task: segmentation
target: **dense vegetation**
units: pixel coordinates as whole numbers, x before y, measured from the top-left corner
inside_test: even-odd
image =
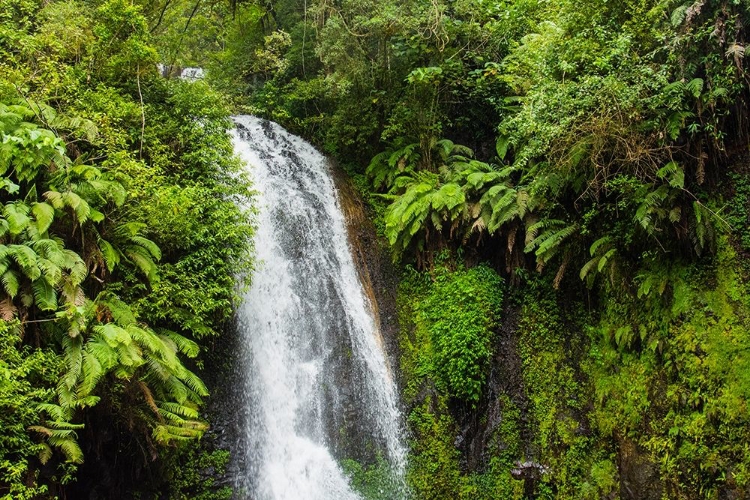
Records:
[[[0,204],[0,316],[0,497],[7,499],[97,496],[114,499],[126,488],[157,489],[168,479],[157,475],[187,443],[195,443],[209,427],[200,410],[208,391],[198,374],[203,363],[201,354],[222,331],[233,310],[239,270],[250,269],[251,213],[239,208],[250,200],[250,187],[233,155],[227,131],[230,124],[222,97],[205,84],[162,78],[157,69],[158,47],[168,45],[151,34],[153,22],[138,5],[121,0],[67,1],[8,0],[0,3]],[[171,495],[181,498],[180,485],[195,493],[197,485],[180,479],[191,469],[183,464],[172,485]]]
[[[750,487],[748,472],[748,372],[748,166],[750,79],[746,58],[750,4],[734,0],[595,1],[455,0],[380,2],[311,0],[304,3],[280,0],[263,3],[237,2],[235,19],[227,25],[225,42],[208,65],[212,82],[233,96],[237,106],[270,117],[308,138],[345,165],[372,206],[377,223],[404,272],[399,298],[404,395],[412,439],[409,481],[415,498],[745,498]],[[369,470],[353,467],[359,485]]]
[[[218,336],[232,308],[234,266],[247,267],[248,218],[232,201],[249,194],[227,143],[225,97],[234,109],[262,114],[305,136],[344,165],[360,188],[404,275],[398,292],[402,379],[412,453],[408,478],[414,498],[747,498],[750,490],[750,288],[750,180],[750,72],[746,60],[750,4],[740,0],[569,0],[297,1],[158,2],[5,0],[0,3],[2,174],[0,345],[0,494],[26,499],[63,492],[78,480],[109,474],[80,460],[102,450],[126,450],[133,468],[98,481],[113,487],[134,476],[160,484],[153,471],[175,476],[170,496],[196,497],[200,474],[174,466],[178,452],[200,464],[225,463],[227,458],[163,445],[200,436],[207,427],[198,410],[207,390],[195,374],[201,361],[187,361]],[[378,498],[382,464],[344,464],[367,497]],[[190,83],[158,76],[157,61],[169,72],[190,64],[207,68],[207,82]]]

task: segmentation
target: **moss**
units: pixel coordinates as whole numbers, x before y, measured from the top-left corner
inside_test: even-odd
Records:
[[[459,498],[461,477],[458,465],[460,455],[454,444],[454,437],[457,433],[455,422],[448,412],[445,399],[438,396],[428,396],[422,403],[411,411],[407,422],[415,438],[410,441],[411,456],[407,478],[408,483],[417,499],[434,499]]]
[[[172,475],[168,488],[168,498],[172,500],[230,500],[233,496],[233,491],[231,487],[221,485],[217,483],[217,478],[225,474],[230,457],[228,450],[208,450],[206,446],[196,447],[185,447],[176,448],[169,456],[170,463],[169,470]]]
[[[370,464],[363,464],[355,460],[347,459],[341,461],[341,465],[345,472],[350,478],[352,488],[365,500],[389,500],[401,497],[400,489],[400,485],[395,482],[393,472],[388,462],[383,457],[378,457],[374,463]]]
[[[482,462],[469,468],[456,443],[459,435],[470,440],[463,422],[480,421],[479,428],[487,429],[486,404],[456,406],[456,392],[439,360],[436,331],[448,336],[451,331],[431,328],[444,317],[448,322],[464,313],[451,307],[457,296],[441,288],[453,286],[468,272],[461,267],[438,269],[431,274],[409,271],[399,290],[403,379],[412,438],[409,482],[416,498],[515,498],[596,499],[617,496],[620,491],[641,491],[645,498],[708,499],[727,494],[742,498],[750,484],[750,404],[750,291],[743,261],[726,235],[718,239],[716,257],[700,263],[646,259],[641,264],[632,290],[602,290],[600,308],[588,313],[570,293],[557,293],[543,278],[531,279],[509,299],[519,310],[518,327],[503,326],[504,335],[515,335],[521,364],[524,403],[495,387],[491,394],[501,413],[482,452]],[[526,459],[545,465],[545,474],[525,482],[514,479],[510,470]]]
[[[525,458],[542,463],[547,469],[536,486],[537,497],[562,499],[601,498],[618,490],[616,475],[604,482],[601,471],[611,469],[613,455],[606,442],[590,431],[588,409],[591,405],[593,388],[580,364],[588,349],[583,332],[587,314],[568,300],[566,310],[561,307],[556,296],[544,282],[532,283],[525,291],[519,324],[519,350],[523,367],[523,379],[529,401],[530,441],[531,456]]]
[[[401,366],[404,384],[404,398],[410,409],[408,423],[412,438],[410,442],[411,454],[407,480],[414,497],[420,499],[471,498],[497,498],[498,492],[511,492],[513,481],[507,469],[503,481],[498,481],[492,474],[476,473],[470,474],[460,468],[461,454],[455,444],[459,431],[457,422],[450,409],[453,400],[475,409],[487,378],[493,338],[498,323],[502,298],[501,280],[493,270],[483,266],[471,269],[443,262],[430,274],[407,269],[399,287],[398,304],[400,323]],[[515,432],[517,419],[509,403],[508,432]],[[498,436],[497,447],[503,442],[514,442],[513,449],[517,447],[518,436]]]
[[[633,440],[658,468],[663,494],[671,498],[711,498],[726,490],[747,491],[750,462],[745,443],[750,442],[750,416],[747,403],[750,399],[750,341],[748,337],[748,291],[737,256],[727,238],[720,238],[715,261],[705,265],[684,264],[675,270],[672,284],[661,294],[652,294],[639,301],[620,297],[617,307],[608,307],[598,325],[592,329],[594,341],[588,363],[596,384],[596,407],[593,413],[593,423],[603,436]],[[609,338],[607,332],[627,324],[640,333],[638,345],[623,344]]]

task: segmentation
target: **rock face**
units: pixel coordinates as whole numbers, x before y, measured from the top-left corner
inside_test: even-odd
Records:
[[[389,249],[383,239],[379,238],[371,217],[364,202],[348,177],[341,169],[334,165],[333,169],[334,179],[339,195],[342,210],[346,220],[350,246],[356,267],[365,291],[373,307],[375,318],[378,324],[384,344],[385,350],[389,357],[389,363],[398,382],[399,376],[398,322],[396,300],[398,285],[398,274],[392,262]]]
[[[658,500],[662,498],[663,487],[659,478],[659,467],[649,459],[646,453],[639,449],[635,443],[627,438],[620,439],[618,457],[619,463],[620,485],[620,499],[625,500]]]

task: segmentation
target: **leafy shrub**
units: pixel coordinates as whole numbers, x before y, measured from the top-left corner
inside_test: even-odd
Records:
[[[445,268],[437,268],[431,289],[420,307],[420,313],[428,328],[434,351],[435,370],[438,378],[447,387],[449,395],[474,404],[478,403],[486,376],[486,371],[492,353],[491,346],[494,330],[500,318],[502,299],[502,280],[495,271],[485,265],[473,268],[450,271]]]

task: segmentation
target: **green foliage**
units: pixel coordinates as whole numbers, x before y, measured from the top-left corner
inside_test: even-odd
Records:
[[[405,358],[412,383],[423,383],[425,378],[438,384],[444,394],[474,404],[479,400],[486,377],[494,331],[499,321],[502,302],[502,279],[486,265],[465,270],[461,268],[453,270],[443,265],[430,275],[413,272],[401,286],[401,294],[408,298],[411,320],[416,338],[410,339],[405,347],[415,354]],[[407,394],[411,394],[411,390],[418,390],[415,385],[414,389],[407,388]]]
[[[18,321],[9,322],[3,321],[0,324],[0,425],[3,430],[0,440],[0,496],[3,500],[36,498],[48,492],[48,485],[37,481],[38,473],[34,465],[36,457],[46,449],[44,445],[33,438],[26,429],[40,422],[40,405],[52,403],[54,396],[54,386],[61,361],[53,351],[22,347]]]
[[[399,497],[402,493],[398,489],[398,485],[394,485],[392,468],[388,462],[380,456],[373,464],[361,464],[355,460],[345,459],[340,463],[346,474],[350,476],[352,488],[365,500],[386,500]]]
[[[534,460],[548,467],[547,472],[542,475],[539,490],[541,498],[605,498],[619,490],[618,474],[613,465],[614,453],[605,440],[585,430],[589,425],[587,412],[592,392],[585,370],[578,364],[585,356],[587,345],[580,331],[587,316],[580,310],[565,311],[556,302],[547,282],[532,283],[522,307],[519,325],[519,352],[523,368],[523,380],[529,402],[529,414],[533,431]]]
[[[226,131],[231,125],[222,98],[205,84],[165,80],[155,71],[160,52],[179,51],[180,42],[167,48],[175,27],[161,33],[151,7],[118,0],[87,2],[11,1],[0,3],[0,134],[0,316],[6,321],[21,320],[15,334],[28,345],[16,348],[32,365],[42,353],[57,362],[51,376],[31,376],[10,356],[8,391],[27,391],[30,399],[28,413],[19,414],[29,447],[14,433],[19,450],[3,454],[3,467],[16,472],[0,479],[0,492],[21,495],[20,484],[41,497],[60,494],[79,495],[69,483],[77,467],[95,480],[97,464],[87,460],[90,450],[96,450],[102,465],[119,452],[129,465],[114,471],[118,489],[143,460],[154,461],[162,445],[198,439],[208,427],[198,411],[208,391],[200,378],[187,367],[186,358],[196,358],[229,318],[238,293],[236,269],[251,270],[249,247],[251,213],[241,208],[252,196]],[[40,464],[61,474],[39,479]],[[185,2],[174,2],[173,9],[186,8]],[[157,48],[153,36],[165,43]],[[32,449],[38,460],[28,460]]]
[[[472,269],[451,271],[439,268],[434,275],[434,281],[428,294],[418,308],[420,320],[425,323],[431,337],[437,379],[446,385],[447,394],[465,401],[476,403],[480,397],[492,351],[491,345],[495,329],[500,319],[502,303],[502,280],[490,267],[480,266]]]
[[[495,493],[513,491],[512,481],[506,468],[504,479],[498,479],[498,484],[481,488],[475,484],[477,478],[464,475],[459,465],[460,453],[455,446],[457,425],[449,409],[450,398],[460,398],[467,408],[476,406],[486,379],[495,325],[499,318],[502,299],[502,281],[489,267],[481,266],[466,270],[461,267],[451,270],[444,261],[432,274],[409,271],[399,286],[399,316],[402,328],[400,338],[402,353],[401,363],[405,386],[404,396],[409,408],[408,424],[412,432],[411,449],[407,481],[414,498],[434,499],[451,498],[492,498]],[[513,438],[510,431],[496,445],[503,448]],[[508,423],[512,422],[509,409]]]
[[[738,270],[736,254],[723,242],[714,268],[682,267],[675,273],[683,280],[670,279],[669,285],[649,294],[644,308],[640,302],[612,301],[599,324],[592,327],[592,350],[590,361],[598,404],[593,414],[594,422],[604,435],[633,440],[644,449],[658,466],[665,494],[675,498],[709,498],[721,491],[743,490],[747,484],[747,455],[745,448],[748,415],[746,409],[750,394],[746,375],[748,367],[746,284]],[[710,287],[703,286],[707,281],[714,284]]]
[[[410,428],[414,430],[415,438],[410,444],[411,454],[407,480],[416,498],[424,499],[459,498],[461,478],[458,463],[460,454],[453,444],[453,437],[456,432],[455,422],[447,413],[446,400],[439,398],[428,397],[423,403],[412,410],[408,420]]]
[[[169,488],[168,499],[173,500],[230,500],[234,493],[230,487],[216,484],[215,476],[225,473],[230,456],[227,450],[215,450],[211,451],[203,450],[196,451],[193,447],[183,446],[169,458],[174,461],[170,469],[172,476],[169,482]]]

